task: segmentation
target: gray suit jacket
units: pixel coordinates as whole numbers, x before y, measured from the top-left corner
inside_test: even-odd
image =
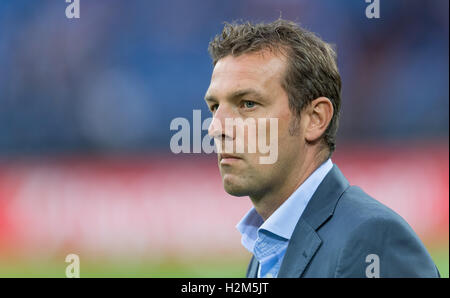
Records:
[[[298,222],[292,235],[277,277],[346,277],[361,278],[377,276],[382,277],[439,277],[439,273],[429,254],[421,241],[409,225],[398,214],[365,193],[358,187],[350,185],[336,165],[334,165],[317,189]],[[258,261],[252,256],[247,272],[247,277],[257,277]]]

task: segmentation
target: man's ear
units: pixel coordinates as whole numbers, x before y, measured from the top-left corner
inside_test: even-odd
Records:
[[[333,106],[331,102],[328,98],[324,97],[319,97],[311,102],[309,106],[306,110],[308,114],[307,121],[305,128],[305,137],[307,142],[314,142],[318,140],[325,132],[329,125],[333,116]]]

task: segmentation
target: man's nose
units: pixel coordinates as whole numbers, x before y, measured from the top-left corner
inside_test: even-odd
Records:
[[[226,119],[233,119],[231,111],[226,107],[222,106],[220,106],[215,112],[210,125],[208,129],[208,133],[211,138],[218,138],[223,139],[228,137],[231,138],[233,137],[233,130],[231,126],[231,129],[226,127]]]

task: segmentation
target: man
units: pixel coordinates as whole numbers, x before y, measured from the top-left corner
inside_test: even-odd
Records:
[[[211,41],[209,48],[214,67],[210,85],[206,93],[205,99],[213,115],[209,133],[219,145],[219,167],[225,190],[234,196],[249,196],[254,206],[241,221],[237,227],[242,235],[242,245],[253,254],[246,277],[438,277],[439,273],[425,247],[407,223],[397,214],[369,196],[356,186],[352,187],[330,158],[335,148],[335,139],[339,117],[341,82],[333,49],[314,34],[303,29],[294,23],[280,19],[270,24],[226,24],[222,32]],[[277,139],[279,151],[276,162],[264,165],[259,158],[263,152],[248,153],[223,151],[222,145],[228,141],[237,142],[236,134],[237,128],[229,129],[226,125],[226,119],[278,119]],[[245,137],[251,135],[246,127]]]

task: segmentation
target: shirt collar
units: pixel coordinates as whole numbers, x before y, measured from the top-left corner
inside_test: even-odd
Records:
[[[255,242],[258,237],[258,232],[264,230],[274,234],[287,240],[290,239],[297,223],[311,198],[322,181],[331,169],[333,165],[331,159],[328,159],[307,178],[275,212],[264,222],[262,218],[256,211],[254,207],[250,209],[237,225],[236,227],[242,236],[241,241],[244,247],[252,253]]]

